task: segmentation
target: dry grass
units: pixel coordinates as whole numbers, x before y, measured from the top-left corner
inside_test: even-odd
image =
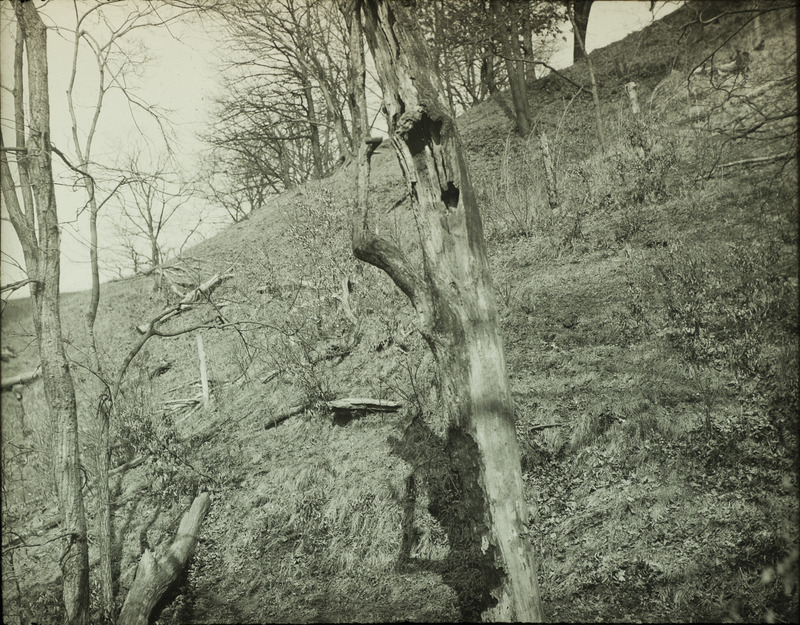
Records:
[[[798,539],[796,489],[797,265],[796,178],[792,172],[766,167],[760,174],[697,181],[687,175],[720,146],[687,128],[684,105],[663,111],[650,129],[647,166],[641,166],[624,105],[623,82],[635,79],[643,99],[664,79],[663,91],[711,44],[692,38],[669,63],[678,17],[596,53],[610,133],[606,154],[593,153],[590,104],[557,76],[541,81],[536,90],[537,129],[547,129],[557,160],[563,206],[555,213],[545,207],[537,140],[519,141],[494,100],[471,110],[460,121],[478,195],[484,211],[516,410],[526,488],[546,610],[552,620],[614,620],[797,619],[797,589],[784,594],[781,564]],[[134,364],[124,399],[128,427],[114,460],[121,462],[149,445],[163,457],[128,473],[120,485],[116,515],[122,590],[127,587],[139,556],[142,529],[153,547],[169,539],[173,523],[196,490],[211,490],[213,501],[190,572],[160,622],[453,621],[463,617],[463,584],[445,569],[454,565],[445,511],[457,509],[457,497],[449,491],[433,364],[414,326],[411,308],[385,276],[346,257],[353,171],[342,171],[273,200],[268,206],[189,251],[181,261],[200,279],[230,269],[236,274],[214,293],[240,331],[202,330],[216,402],[211,412],[163,416],[163,400],[197,393],[197,349],[194,335],[152,340]],[[110,372],[138,338],[132,328],[162,309],[174,296],[153,292],[151,279],[141,277],[105,285],[97,327],[104,364]],[[318,407],[265,431],[264,422],[289,407],[331,396],[364,395],[404,401],[404,410],[394,415],[371,415],[339,427]],[[46,621],[58,612],[55,582],[38,571],[55,571],[57,543],[21,554],[18,563],[31,613]],[[15,301],[3,312],[3,341],[22,352],[7,373],[35,365],[28,313]],[[376,153],[372,184],[375,205],[392,205],[405,191],[395,160],[387,146]],[[35,474],[46,474],[47,431],[41,386],[33,385],[23,399],[35,437]],[[83,362],[85,293],[64,297],[64,319],[72,357]],[[40,478],[23,507],[17,489],[9,500],[22,524],[36,522],[53,489]],[[90,442],[98,387],[86,372],[75,366],[82,428]],[[386,235],[406,239],[415,231],[403,202],[386,219]],[[343,276],[351,279],[354,327],[336,299]],[[717,337],[709,344],[690,341],[691,312]],[[202,321],[208,307],[169,321],[171,330]],[[3,424],[19,415],[12,396],[3,394]],[[172,368],[150,380],[149,367],[163,359]],[[712,359],[698,360],[699,349],[723,350]],[[573,80],[587,80],[580,64],[568,71]],[[415,501],[407,488],[410,474],[417,475]]]

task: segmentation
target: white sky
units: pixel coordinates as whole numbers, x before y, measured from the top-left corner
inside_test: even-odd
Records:
[[[149,61],[140,65],[130,83],[133,92],[144,101],[166,110],[173,125],[177,159],[188,173],[193,173],[202,145],[197,138],[210,116],[220,63],[218,51],[225,48],[225,40],[215,37],[213,25],[195,20],[185,23],[172,22],[168,28],[141,29],[125,38],[125,47],[146,50]],[[155,125],[142,115],[136,115],[138,125],[133,123],[129,105],[118,93],[110,93],[103,110],[93,151],[94,160],[107,163],[137,147],[149,145],[152,154],[163,149]],[[90,287],[86,215],[75,217],[85,201],[84,196],[59,185],[58,192],[59,215],[62,222],[62,291],[82,290]],[[649,1],[625,1],[597,0],[592,7],[586,44],[590,50],[620,39],[652,21]],[[71,153],[70,124],[65,95],[71,67],[72,43],[68,31],[61,36],[53,32],[48,38],[50,69],[51,121],[53,142],[65,152]],[[12,110],[10,95],[5,88],[13,83],[13,17],[10,4],[3,2],[0,9],[0,79],[4,87],[0,99],[0,114],[6,137],[12,136],[8,111]],[[21,259],[20,247],[3,207],[2,215],[0,281],[5,284],[25,277],[10,259]],[[96,69],[90,56],[80,57],[76,92],[79,104],[79,127],[88,127],[88,105],[95,101]],[[168,245],[178,246],[185,236],[181,231],[195,226],[190,214],[202,210],[208,214],[204,235],[210,235],[221,226],[223,212],[193,202],[183,223],[176,222],[168,237]],[[46,24],[71,29],[75,23],[73,2],[69,0],[50,0],[39,8]],[[571,64],[572,34],[565,31],[566,40],[550,61],[556,68]],[[111,222],[115,206],[107,205],[101,212],[100,241],[114,239],[115,230]],[[657,2],[655,15],[658,19],[679,7],[679,2]],[[142,0],[125,0],[119,10],[129,9]],[[91,4],[79,1],[79,10],[83,11]],[[54,168],[64,171],[54,156]],[[27,294],[23,288],[15,294],[21,296]]]

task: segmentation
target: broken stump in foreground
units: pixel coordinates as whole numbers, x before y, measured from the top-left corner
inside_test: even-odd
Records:
[[[144,551],[118,620],[118,625],[147,625],[151,614],[157,603],[178,578],[193,556],[200,527],[210,505],[210,498],[207,492],[196,497],[188,511],[184,514],[174,541],[168,550],[162,557],[158,558],[148,549]]]

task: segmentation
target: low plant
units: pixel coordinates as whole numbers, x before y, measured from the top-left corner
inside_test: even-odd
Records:
[[[178,435],[172,416],[152,405],[149,391],[145,385],[137,385],[122,402],[118,402],[118,416],[112,444],[121,462],[142,456],[151,456],[152,460],[147,466],[152,475],[152,483],[158,485],[159,496],[173,497],[177,499],[185,495],[195,495],[201,484],[208,487],[217,482],[213,475],[209,475],[206,469],[197,469],[189,460],[192,456],[190,442]]]

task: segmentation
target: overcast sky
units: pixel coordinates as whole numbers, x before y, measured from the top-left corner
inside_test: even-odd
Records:
[[[165,111],[174,129],[176,158],[190,174],[203,147],[196,136],[203,131],[211,112],[221,60],[217,52],[226,45],[209,22],[172,22],[168,28],[141,29],[126,39],[126,48],[139,54],[145,53],[148,58],[129,79],[131,90],[143,101],[154,104]],[[155,125],[142,115],[132,118],[130,105],[118,92],[108,96],[100,121],[94,151],[94,161],[111,162],[138,147],[156,153],[163,149]],[[59,215],[62,222],[62,292],[89,289],[90,280],[86,242],[88,235],[87,214],[79,214],[86,198],[61,184],[58,188]],[[601,0],[592,5],[586,44],[589,50],[607,45],[650,23],[653,18],[649,1],[619,1]],[[55,145],[70,146],[70,124],[65,95],[70,74],[72,47],[69,33],[65,31],[60,35],[52,31],[48,38],[50,75],[52,137]],[[3,2],[0,32],[0,76],[3,86],[0,102],[3,130],[13,136],[10,126],[11,99],[7,89],[13,80],[13,21],[10,4]],[[20,248],[3,206],[1,241],[2,252],[1,283],[5,284],[24,278],[22,272],[13,265],[21,259]],[[95,97],[96,71],[89,56],[81,56],[75,92],[78,96],[79,127],[87,127],[89,107]],[[41,10],[45,24],[70,29],[76,24],[72,0],[49,0]],[[209,236],[222,225],[223,212],[194,202],[191,208],[194,214],[201,210],[206,212],[205,235]],[[566,40],[550,61],[556,68],[571,64],[572,34],[565,31]],[[115,206],[101,211],[100,233],[101,241],[113,240],[117,233],[109,216],[115,212]],[[188,216],[184,223],[175,222],[169,237],[174,247],[186,236],[181,231],[195,224]],[[657,19],[678,8],[679,2],[657,2],[655,12]],[[88,4],[79,3],[82,12]],[[104,278],[113,275],[106,270]],[[16,296],[26,294],[21,289]],[[140,0],[129,0],[128,5]]]

